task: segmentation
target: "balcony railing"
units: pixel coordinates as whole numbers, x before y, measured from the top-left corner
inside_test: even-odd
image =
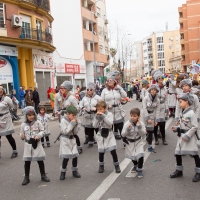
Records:
[[[46,32],[38,29],[34,29],[25,27],[22,27],[21,30],[20,38],[22,39],[26,39],[37,40],[43,42],[53,43],[52,42],[52,37],[51,33]]]
[[[31,3],[36,5],[42,8],[47,11],[50,11],[50,7],[49,0],[20,0],[18,1],[23,1]]]

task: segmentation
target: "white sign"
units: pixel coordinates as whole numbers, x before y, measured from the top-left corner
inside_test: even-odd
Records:
[[[83,65],[81,65],[80,68],[80,73],[86,73],[86,67]]]
[[[0,55],[14,56],[18,56],[18,51],[16,47],[13,47],[0,45]]]
[[[33,55],[33,62],[34,68],[50,69],[53,69],[53,57],[49,56],[34,54]]]
[[[60,62],[60,64],[56,64],[56,72],[59,73],[65,73],[65,67],[63,63],[63,66]]]
[[[8,60],[0,56],[0,82],[1,84],[5,83],[3,84],[7,83],[11,83],[13,82],[13,78],[12,67]]]

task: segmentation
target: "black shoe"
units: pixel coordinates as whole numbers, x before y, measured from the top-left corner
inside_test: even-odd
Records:
[[[120,169],[119,165],[116,165],[115,168],[116,173],[121,173],[121,169]]]
[[[28,174],[27,176],[26,174],[22,183],[22,185],[27,185],[30,181]]]
[[[163,138],[163,145],[168,145],[168,144]]]
[[[81,154],[82,154],[83,150],[82,148],[80,149],[78,149],[78,153]]]
[[[181,177],[183,176],[183,172],[178,170],[177,169],[174,173],[170,174],[170,178],[174,178]]]
[[[49,144],[48,142],[47,147],[50,147],[50,143]]]
[[[81,178],[81,176],[78,171],[73,171],[72,173],[75,178]]]
[[[93,146],[93,144],[88,144],[88,148],[94,147]]]
[[[195,182],[199,182],[200,180],[200,173],[196,173],[192,181]]]
[[[89,140],[88,136],[85,140],[84,144],[88,144]]]
[[[45,175],[47,174],[42,174],[41,176],[41,180],[45,182],[50,182],[50,179]]]
[[[103,173],[104,171],[104,165],[99,165],[99,168],[98,173]]]
[[[115,135],[115,139],[117,140],[121,140],[121,136],[119,135]]]
[[[11,156],[11,160],[12,159],[18,156],[18,153],[17,152],[13,152]]]
[[[66,172],[61,172],[60,176],[60,180],[65,180],[65,178]]]

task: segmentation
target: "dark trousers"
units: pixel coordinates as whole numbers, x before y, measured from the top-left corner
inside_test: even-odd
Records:
[[[15,139],[14,139],[12,135],[6,135],[6,137],[11,146],[13,150],[17,150],[16,145]],[[1,140],[1,135],[0,138]]]
[[[133,95],[131,91],[128,91],[127,94],[128,98],[132,98]]]
[[[147,131],[147,138],[146,139],[149,145],[152,145],[153,133],[155,131]]]
[[[29,176],[30,172],[30,169],[31,161],[25,161],[25,166],[24,164],[25,171],[25,175]],[[45,169],[44,162],[42,161],[37,161],[38,163],[41,175],[44,174],[45,174]]]
[[[62,164],[62,168],[65,169],[66,169],[69,159],[64,158]],[[77,167],[78,163],[78,158],[76,157],[77,158],[73,158],[72,161],[72,165],[73,167]]]
[[[81,146],[80,139],[78,135],[74,135],[74,137],[76,140],[77,146]]]
[[[200,168],[200,160],[199,155],[194,155],[193,157],[195,161],[196,167],[199,168]],[[178,166],[182,166],[182,156],[180,155],[176,155],[176,161]]]
[[[110,152],[113,158],[113,162],[115,163],[118,162],[118,157],[116,151],[117,150],[113,150]],[[99,153],[99,162],[103,163],[104,161],[104,154],[106,153]]]
[[[49,136],[45,136],[41,138],[41,141],[43,145],[44,143],[44,137],[46,140],[47,145],[49,142],[50,144],[49,137]]]
[[[85,134],[88,138],[89,142],[94,142],[94,130],[97,134],[98,130],[98,129],[93,128],[89,128],[85,127]]]
[[[144,158],[145,157],[141,157],[138,161],[132,160],[132,163],[133,161],[134,166],[138,166],[139,169],[142,169],[143,168]]]
[[[118,132],[119,130],[120,136],[124,125],[124,123],[122,122],[120,123],[118,123],[113,125],[114,127],[114,132]]]
[[[39,103],[35,103],[34,106],[36,112],[38,115],[38,109]]]
[[[156,142],[158,139],[158,132],[157,134],[158,130],[158,126],[159,126],[161,134],[163,140],[165,140],[165,122],[158,122],[158,125],[154,127],[154,134]]]

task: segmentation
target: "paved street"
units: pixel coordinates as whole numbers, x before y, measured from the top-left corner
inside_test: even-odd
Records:
[[[0,177],[1,183],[0,188],[1,200],[41,200],[46,199],[53,200],[57,199],[78,200],[92,199],[93,200],[99,199],[104,200],[112,199],[121,200],[144,200],[142,199],[155,200],[159,199],[166,200],[199,200],[200,192],[199,193],[200,183],[193,183],[192,179],[194,175],[194,160],[188,156],[183,157],[184,173],[184,177],[177,179],[170,179],[168,175],[175,170],[175,162],[174,151],[176,144],[176,134],[171,133],[170,128],[173,122],[171,118],[167,125],[166,138],[169,145],[167,146],[160,145],[156,147],[157,153],[153,154],[146,153],[144,168],[144,179],[139,179],[129,172],[132,166],[129,159],[124,159],[124,149],[121,141],[117,141],[118,145],[117,151],[121,165],[122,172],[120,175],[113,173],[114,168],[111,155],[108,152],[105,156],[105,171],[102,175],[98,173],[98,153],[96,144],[93,148],[88,149],[87,145],[83,145],[83,154],[80,155],[78,161],[79,171],[82,177],[78,179],[72,177],[71,166],[71,160],[69,163],[66,178],[63,182],[59,180],[60,172],[60,168],[62,160],[58,158],[59,142],[52,144],[59,133],[59,129],[58,122],[50,122],[49,124],[51,131],[51,148],[45,148],[46,156],[45,167],[51,182],[47,183],[40,181],[40,175],[38,166],[36,162],[32,162],[31,167],[31,174],[30,178],[31,182],[26,186],[22,186],[21,183],[23,180],[24,168],[22,159],[23,153],[23,142],[19,136],[20,128],[19,124],[15,126],[15,132],[14,136],[16,140],[19,152],[19,156],[11,161],[10,157],[12,150],[5,137],[2,138],[2,149],[0,163]],[[130,108],[135,107],[141,108],[141,103],[134,100],[124,106],[128,118]],[[84,141],[84,134],[82,129],[79,134],[82,144]]]

